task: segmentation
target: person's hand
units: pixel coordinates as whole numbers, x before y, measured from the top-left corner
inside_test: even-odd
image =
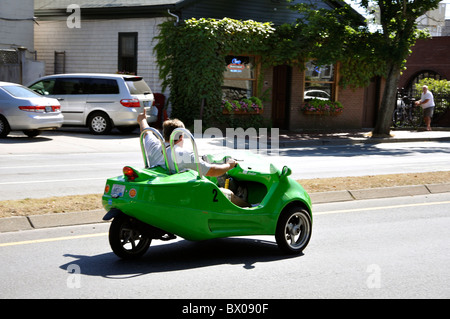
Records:
[[[147,110],[144,108],[143,112],[138,115],[137,120],[139,122],[140,122],[147,119]]]
[[[235,166],[236,168],[237,163],[234,159],[230,158],[227,159],[227,164],[231,165],[230,166],[230,169],[234,168]]]

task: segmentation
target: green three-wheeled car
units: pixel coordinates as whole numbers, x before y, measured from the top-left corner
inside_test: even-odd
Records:
[[[174,136],[181,132],[191,139],[194,153],[198,162],[197,146],[193,137],[188,130],[179,128],[172,133],[170,143],[166,150],[165,143],[159,131],[150,127],[142,132],[140,139],[145,168],[124,166],[123,175],[107,179],[102,201],[107,213],[103,219],[108,220],[113,219],[109,232],[109,242],[114,253],[124,259],[138,258],[145,253],[153,239],[170,240],[178,236],[188,240],[204,240],[223,237],[258,235],[274,235],[279,248],[288,253],[301,253],[308,243],[312,232],[312,210],[310,197],[300,184],[290,177],[291,170],[285,166],[281,169],[249,152],[247,157],[240,159],[239,164],[221,177],[209,177],[203,176],[200,169],[194,170],[179,171],[176,164],[176,173],[170,174],[169,169],[167,152],[171,151],[174,158]],[[145,150],[144,141],[145,134],[154,134],[159,140],[166,165],[152,167]],[[249,207],[240,207],[232,203],[222,191],[223,187],[229,188],[238,196],[249,203]],[[212,155],[204,156],[205,161],[220,163],[225,159],[216,160]]]

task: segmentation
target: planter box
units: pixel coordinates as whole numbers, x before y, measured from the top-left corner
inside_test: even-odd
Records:
[[[244,115],[253,115],[262,114],[263,112],[263,110],[247,112],[248,111],[233,111],[223,110],[222,114],[227,114]]]
[[[332,116],[336,116],[342,113],[343,112],[333,112],[317,111],[303,111],[303,114],[306,115],[321,115]]]

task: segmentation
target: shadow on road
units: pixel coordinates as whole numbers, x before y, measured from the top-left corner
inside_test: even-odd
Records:
[[[101,135],[97,135],[91,134],[88,128],[82,127],[77,127],[65,126],[56,130],[43,131],[38,137],[31,138],[20,132],[16,131],[11,132],[7,137],[0,140],[0,143],[5,144],[33,143],[41,142],[45,142],[52,141],[55,137],[64,136],[75,138],[79,138],[95,140],[122,139],[126,139],[135,138],[139,136],[139,129],[137,128],[132,132],[128,134],[123,133],[117,130],[118,129],[113,129],[109,134]]]
[[[184,240],[150,247],[147,253],[141,259],[131,261],[121,260],[113,252],[92,256],[88,256],[67,254],[63,256],[75,259],[59,267],[66,271],[69,266],[75,264],[79,266],[81,274],[91,276],[99,276],[112,279],[126,279],[153,273],[160,273],[201,268],[224,264],[238,265],[242,264],[243,268],[250,270],[256,268],[256,263],[269,262],[291,258],[299,257],[299,255],[284,255],[274,242],[244,238],[227,238],[223,239],[216,239],[198,242],[192,242]]]

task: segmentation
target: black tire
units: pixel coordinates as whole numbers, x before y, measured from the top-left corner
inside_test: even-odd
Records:
[[[110,132],[112,128],[112,124],[110,119],[108,115],[102,112],[95,112],[89,116],[87,123],[87,125],[91,133],[97,135],[106,134],[110,133]]]
[[[289,254],[300,254],[308,244],[312,233],[312,222],[310,214],[303,208],[298,206],[293,206],[286,209],[281,213],[278,221],[275,235],[276,241],[280,249]]]
[[[1,115],[0,116],[0,138],[5,138],[10,132],[11,131],[10,128],[8,121]]]
[[[41,134],[41,131],[39,130],[24,130],[23,133],[29,137],[32,138],[37,136]]]
[[[152,239],[141,230],[140,222],[137,220],[124,214],[115,217],[111,223],[109,231],[109,243],[114,253],[119,257],[125,259],[136,259],[145,254],[149,247]]]

